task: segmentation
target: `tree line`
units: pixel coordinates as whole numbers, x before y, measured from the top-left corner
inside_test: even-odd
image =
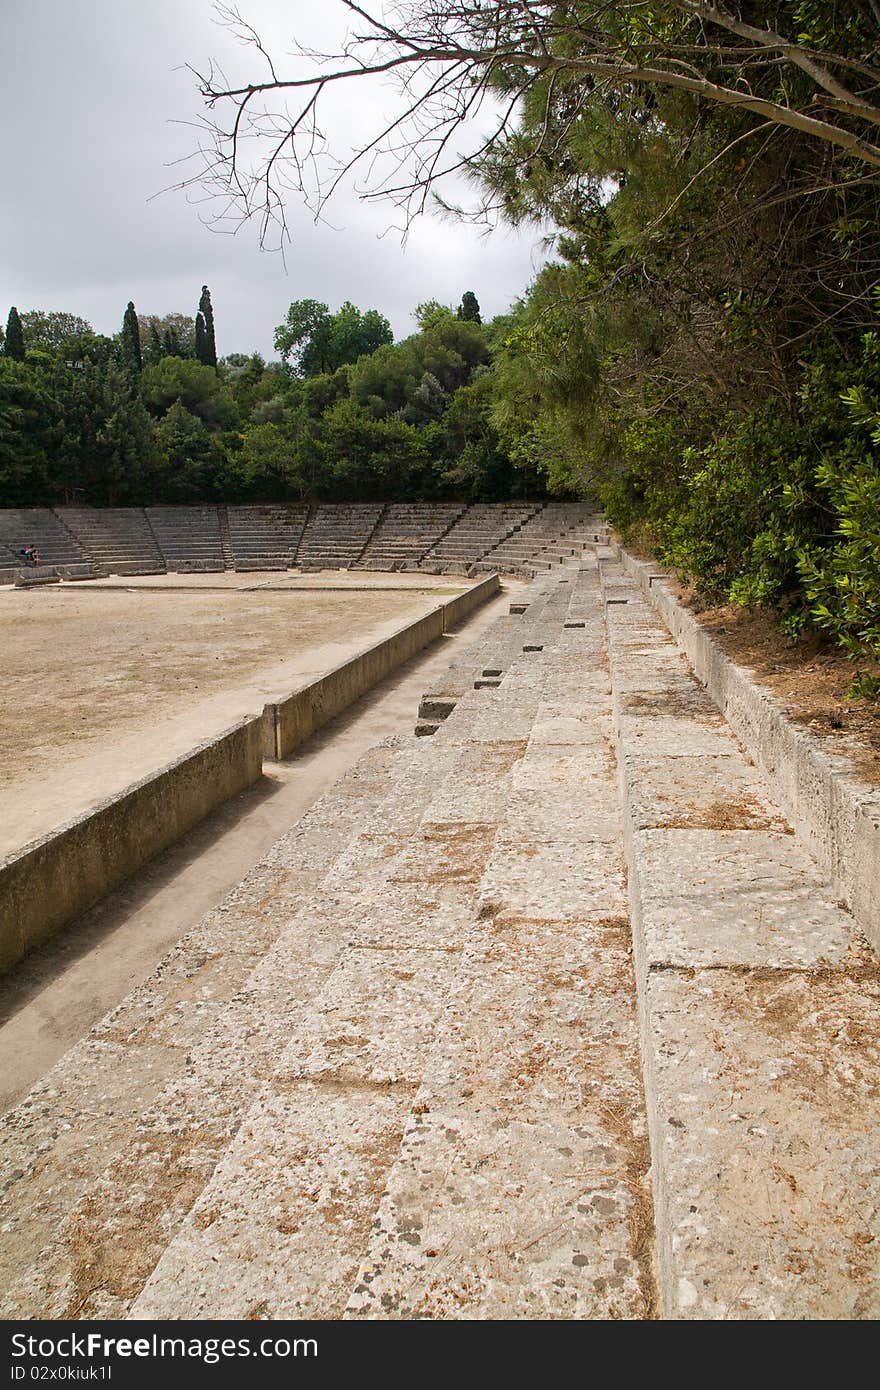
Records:
[[[97,335],[87,321],[69,313],[10,310],[0,354],[0,505],[78,504],[112,506],[209,501],[360,500],[458,497],[473,500],[543,494],[543,470],[511,460],[493,420],[491,361],[503,336],[503,320],[484,325],[475,294],[467,290],[457,309],[431,300],[415,309],[417,331],[397,344],[382,312],[345,303],[337,312],[311,298],[294,302],[274,334],[279,360],[267,363],[259,354],[232,353],[218,360],[211,295],[205,285],[194,317],[140,315],[129,301],[117,336]]]

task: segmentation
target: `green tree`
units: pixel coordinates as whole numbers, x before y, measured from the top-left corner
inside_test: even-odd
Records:
[[[482,322],[479,303],[473,291],[468,290],[464,294],[456,314],[457,318],[462,321],[470,321],[478,324]]]
[[[155,364],[163,354],[163,349],[156,321],[152,321],[147,329],[147,336],[146,347],[143,347],[142,353],[143,361],[148,361]]]
[[[195,325],[195,348],[197,360],[205,365],[216,368],[217,364],[214,318],[210,292],[207,286],[203,284]]]
[[[30,310],[21,315],[22,326],[29,349],[40,349],[58,350],[67,340],[94,334],[93,326],[85,319],[75,314],[61,311],[46,312],[39,310]]]
[[[195,322],[193,318],[180,313],[171,313],[161,317],[153,315],[138,315],[142,353],[147,362],[156,362],[162,356],[177,356],[192,359],[195,355]]]
[[[634,0],[579,0],[568,5],[539,0],[404,0],[389,14],[344,2],[358,13],[359,28],[333,53],[285,77],[285,61],[250,32],[255,69],[249,81],[240,74],[231,88],[215,70],[198,75],[217,147],[205,178],[209,189],[218,167],[225,169],[224,192],[250,217],[256,203],[270,211],[261,226],[285,228],[282,207],[292,191],[325,201],[338,185],[311,156],[323,135],[322,103],[329,88],[349,87],[348,100],[357,102],[358,84],[369,84],[393,69],[401,78],[402,102],[371,125],[366,104],[359,142],[338,157],[348,170],[362,163],[368,195],[385,195],[411,219],[422,212],[443,176],[465,165],[471,172],[510,140],[526,107],[536,115],[526,138],[517,142],[520,174],[537,164],[558,167],[597,113],[661,128],[655,109],[688,106],[709,116],[733,113],[752,131],[763,130],[771,146],[778,135],[791,133],[834,161],[827,172],[839,185],[880,169],[877,16],[874,0],[830,4],[828,0],[761,0],[724,7],[713,0],[669,0],[661,7]],[[392,143],[397,159],[393,178],[384,181],[375,151]],[[493,125],[471,119],[464,126],[480,133],[469,150],[457,140],[464,118],[483,110]],[[256,90],[268,98],[268,108],[251,100]],[[284,105],[293,95],[298,116],[294,119]],[[273,81],[264,81],[267,56]]]
[[[211,435],[203,421],[190,412],[180,400],[175,400],[155,429],[155,437],[159,458],[159,467],[163,497],[180,502],[194,501],[210,494],[212,476],[219,460]]]
[[[288,434],[279,423],[268,421],[250,427],[244,434],[238,464],[241,474],[243,493],[248,499],[263,501],[280,501],[302,494],[304,482],[298,467],[297,453]]]
[[[51,407],[40,375],[13,357],[4,354],[0,359],[0,506],[24,506],[44,504],[49,499],[46,427]]]
[[[377,420],[362,410],[351,400],[345,400],[330,409],[322,419],[322,436],[326,446],[326,480],[334,495],[340,498],[403,500],[419,487],[422,475],[430,462],[425,444],[417,429],[397,418]]]
[[[457,317],[455,312],[450,306],[444,305],[435,299],[431,299],[417,305],[413,315],[421,331],[447,323]]]
[[[276,327],[274,345],[285,361],[290,362],[296,374],[306,377],[330,373],[393,341],[393,336],[389,322],[376,310],[361,311],[349,302],[344,303],[336,314],[331,314],[325,304],[312,300],[302,300],[291,303],[284,323]]]
[[[291,302],[284,323],[276,327],[274,335],[274,345],[285,363],[289,363],[294,370],[298,370],[303,351],[329,317],[329,309],[326,304],[312,299]]]
[[[139,375],[143,366],[138,318],[133,302],[129,300],[124,316],[121,337],[121,354],[123,363],[128,370],[135,375]]]
[[[188,411],[210,426],[219,429],[231,424],[235,416],[235,406],[231,394],[214,369],[193,360],[172,356],[165,356],[158,363],[145,365],[141,380],[143,401],[154,414],[161,415],[178,402]]]
[[[101,420],[95,436],[100,453],[100,494],[89,499],[111,506],[129,505],[147,500],[158,460],[149,416],[126,367],[110,361],[104,371],[101,389]]]
[[[5,330],[4,353],[6,357],[16,361],[25,361],[25,342],[21,320],[16,307],[12,306],[9,311]]]

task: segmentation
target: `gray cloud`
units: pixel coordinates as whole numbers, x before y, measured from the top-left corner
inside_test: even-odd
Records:
[[[0,216],[0,307],[63,309],[83,314],[102,332],[116,332],[129,297],[141,313],[194,312],[202,282],[210,284],[217,318],[218,350],[272,352],[272,331],[293,298],[315,297],[335,308],[345,299],[386,312],[398,337],[413,331],[412,310],[421,299],[457,302],[465,288],[475,289],[486,316],[502,312],[525,288],[541,261],[537,235],[497,231],[487,239],[475,228],[431,217],[415,224],[405,248],[392,230],[395,214],[387,205],[360,203],[349,185],[327,212],[334,228],[314,224],[307,209],[293,204],[288,208],[293,237],[285,268],[280,257],[260,251],[253,226],[234,236],[213,234],[199,220],[211,210],[180,191],[159,193],[183,177],[190,166],[176,163],[195,148],[202,109],[194,78],[182,65],[217,57],[233,72],[249,71],[249,58],[214,21],[210,0],[152,0],[149,8],[134,0],[91,0],[84,6],[60,0],[30,0],[27,5],[6,7],[0,25],[4,103],[4,206]],[[242,0],[242,10],[281,41],[287,25],[311,39],[317,7],[303,0]],[[387,90],[360,95],[357,113],[346,94],[335,101],[340,140],[393,99]],[[335,7],[322,7],[319,24],[325,38],[332,36]]]

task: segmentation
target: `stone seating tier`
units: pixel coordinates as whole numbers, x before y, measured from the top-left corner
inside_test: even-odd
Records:
[[[292,567],[308,516],[308,508],[304,506],[278,506],[228,506],[227,511],[230,541],[236,570],[280,570]]]
[[[429,569],[435,565],[449,565],[470,566],[480,561],[503,540],[522,527],[528,519],[542,509],[542,504],[475,504],[469,508],[440,541],[428,551],[420,565]]]
[[[451,527],[464,511],[464,507],[458,503],[440,504],[392,504],[388,506],[373,534],[357,567],[378,570],[392,570],[415,566]]]
[[[58,508],[56,513],[94,561],[111,573],[123,574],[160,573],[165,571],[165,564],[143,508],[108,508],[104,509]]]
[[[171,571],[280,570],[295,565],[308,569],[356,567],[374,571],[419,570],[436,573],[474,574],[496,569],[525,575],[579,554],[583,538],[592,539],[595,517],[586,504],[551,503],[465,504],[455,503],[325,504],[308,509],[304,504],[261,504],[221,507],[203,505],[142,508],[89,508],[25,509],[0,511],[0,569],[18,569],[21,545],[34,542],[47,564],[93,564],[96,573],[147,574]]]
[[[383,511],[380,505],[371,504],[335,505],[318,506],[309,518],[296,553],[296,564],[304,569],[343,568],[352,566],[361,556]]]
[[[14,564],[21,565],[22,561],[20,551],[29,544],[36,546],[42,562],[47,565],[85,563],[89,558],[76,538],[56,515],[49,508],[22,508],[18,509],[0,509],[0,544],[11,557]]]
[[[183,572],[190,570],[212,571],[225,569],[218,512],[216,507],[200,506],[147,507],[146,515],[168,569]]]

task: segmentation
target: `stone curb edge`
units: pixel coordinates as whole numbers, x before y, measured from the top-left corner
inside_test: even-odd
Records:
[[[774,796],[822,871],[831,877],[837,891],[875,948],[880,950],[880,789],[869,787],[853,775],[847,756],[828,752],[816,736],[792,723],[772,692],[759,685],[748,670],[734,663],[675,595],[670,579],[655,563],[637,560],[616,539],[611,545],[625,569],[653,605],[688,658],[696,674],[771,787]]]

